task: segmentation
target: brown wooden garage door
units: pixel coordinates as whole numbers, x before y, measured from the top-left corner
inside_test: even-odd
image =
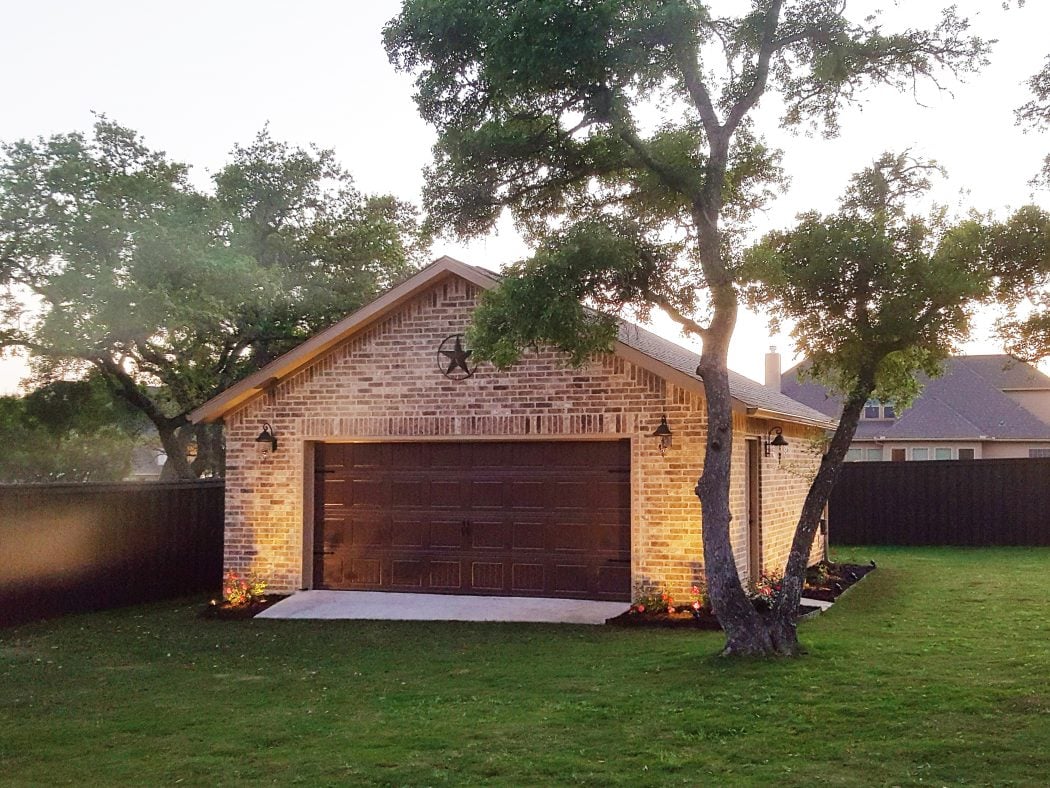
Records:
[[[630,531],[629,442],[527,442],[320,444],[316,447],[314,586],[318,588],[630,600]]]

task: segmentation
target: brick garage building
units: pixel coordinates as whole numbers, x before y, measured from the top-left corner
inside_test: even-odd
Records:
[[[229,569],[260,574],[277,591],[322,588],[569,597],[628,600],[634,588],[664,588],[680,593],[703,575],[699,505],[692,488],[702,467],[706,429],[702,382],[694,375],[697,355],[626,322],[614,350],[579,369],[568,367],[556,350],[530,352],[508,372],[482,365],[468,378],[455,364],[457,335],[464,333],[479,292],[498,284],[496,275],[445,257],[199,408],[191,417],[196,422],[225,421],[227,456],[225,566]],[[744,576],[783,564],[825,429],[833,425],[828,417],[732,372],[733,424],[732,538],[738,566]],[[664,414],[673,433],[672,445],[663,449],[652,434]],[[773,427],[781,428],[788,445],[767,455],[764,444]],[[260,452],[258,437],[265,423],[279,442],[274,452]]]

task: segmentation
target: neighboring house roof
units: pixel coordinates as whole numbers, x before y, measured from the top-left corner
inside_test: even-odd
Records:
[[[490,289],[499,284],[499,274],[468,265],[447,256],[435,261],[359,310],[321,332],[210,400],[189,415],[191,422],[204,423],[216,421],[304,367],[318,357],[400,306],[426,288],[449,276],[458,276],[483,289]],[[695,371],[699,361],[699,355],[631,323],[622,320],[614,352],[668,380],[693,388],[702,389],[702,384]],[[837,422],[837,413],[830,416],[730,371],[730,389],[734,400],[750,414],[762,417],[780,418],[801,423],[833,428]]]
[[[1050,391],[1050,379],[1030,366],[1005,355],[989,356],[960,356],[947,359],[943,376],[932,379],[920,377],[924,389],[917,400],[895,420],[860,420],[855,440],[915,440],[938,439],[965,440],[1050,440],[1050,426],[1005,394],[1004,390],[1026,389],[1046,388]],[[808,380],[800,383],[798,376],[803,363],[782,374],[782,389],[785,394],[827,414],[841,412],[841,398],[826,391],[823,386]]]

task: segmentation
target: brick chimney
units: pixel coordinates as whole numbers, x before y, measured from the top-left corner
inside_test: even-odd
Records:
[[[765,356],[765,386],[779,392],[781,391],[781,356],[776,350],[776,346],[771,346],[770,351]]]

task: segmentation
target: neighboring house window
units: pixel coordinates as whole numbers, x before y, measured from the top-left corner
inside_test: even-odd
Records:
[[[958,451],[957,458],[960,460],[973,460],[975,457],[975,452],[973,448],[966,449],[960,448]]]
[[[936,448],[934,451],[934,460],[952,460],[952,452],[951,448]]]
[[[862,419],[868,420],[891,419],[895,419],[895,407],[891,404],[886,404],[877,399],[870,399],[867,402],[862,413]]]
[[[911,459],[917,461],[929,460],[929,448],[911,448]]]
[[[882,459],[883,453],[881,448],[868,448],[865,453],[865,459],[868,461],[881,461]]]
[[[861,461],[863,458],[863,450],[859,448],[850,448],[847,452],[845,460],[851,462]]]
[[[1030,448],[1029,451],[1029,458],[1050,458],[1050,448]]]
[[[891,460],[895,462],[902,461],[906,461],[906,450],[902,448],[900,449],[891,449]]]

